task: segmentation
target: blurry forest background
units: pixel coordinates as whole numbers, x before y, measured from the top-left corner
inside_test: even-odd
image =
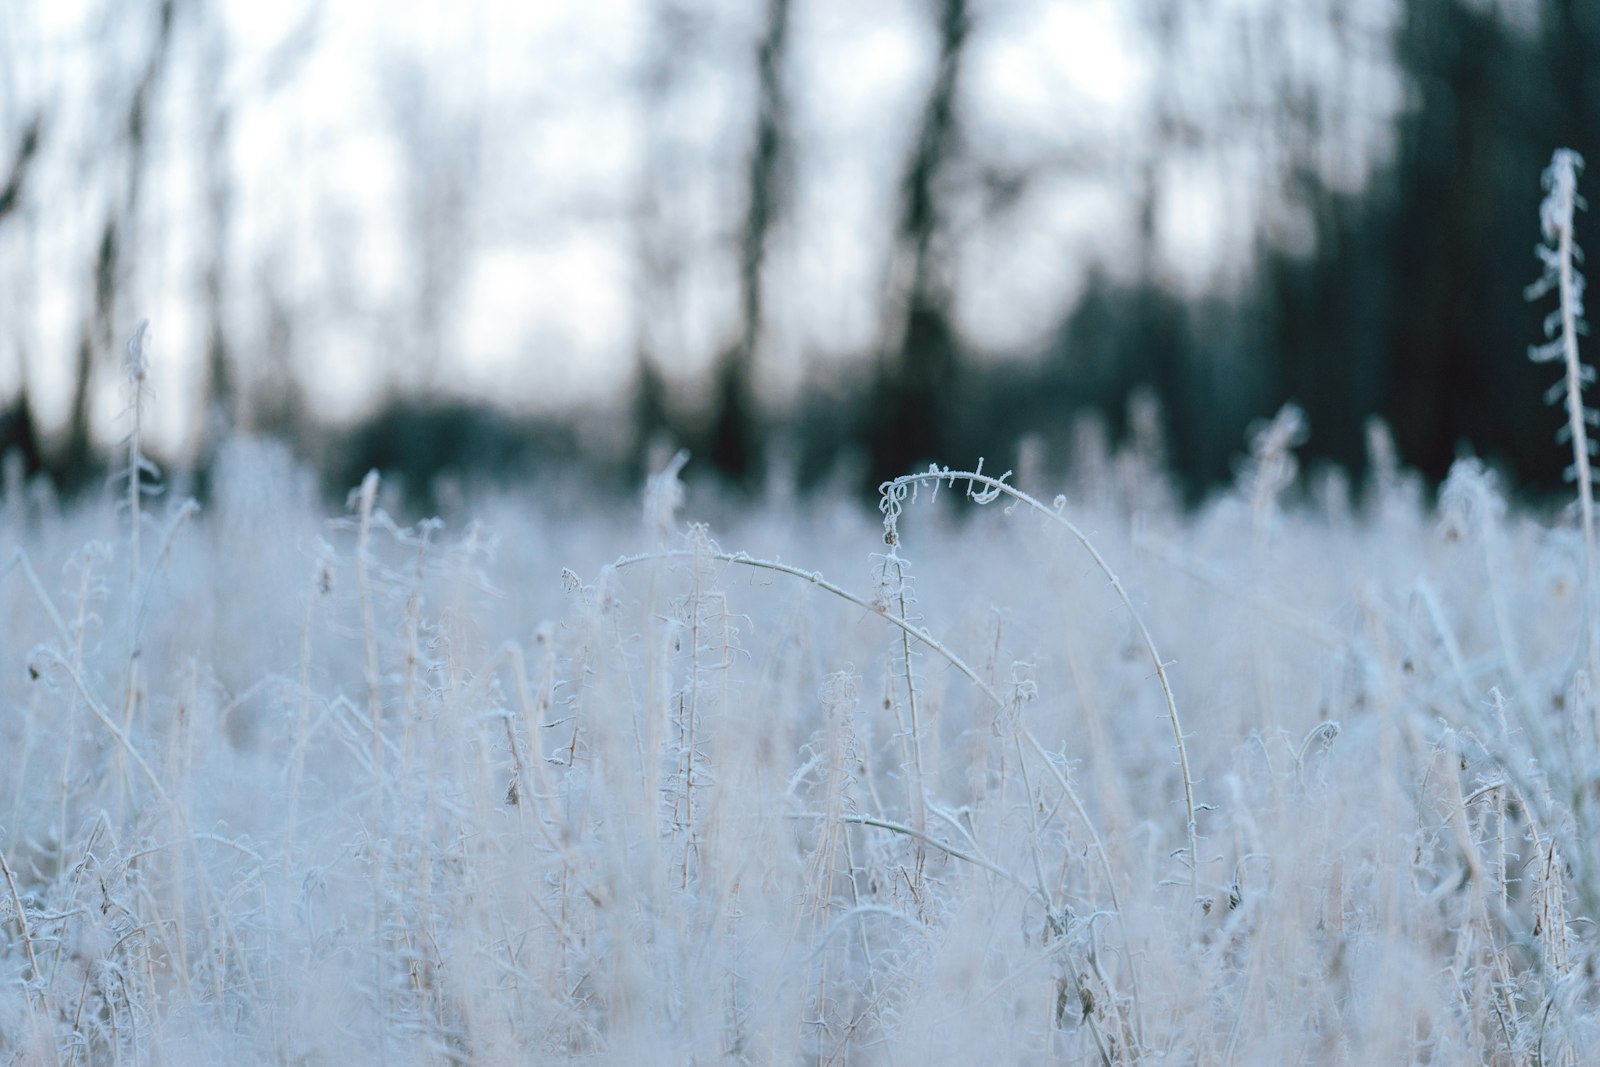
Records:
[[[203,481],[216,446],[230,431],[282,436],[340,494],[376,465],[426,499],[440,475],[511,480],[559,470],[614,487],[636,482],[655,453],[682,444],[731,486],[872,484],[930,461],[1067,467],[1147,423],[1191,496],[1228,477],[1251,423],[1294,399],[1312,426],[1305,454],[1361,475],[1370,415],[1388,421],[1403,462],[1440,477],[1466,441],[1529,488],[1553,483],[1565,463],[1543,395],[1555,375],[1525,358],[1546,309],[1529,305],[1542,171],[1557,145],[1600,158],[1600,4],[1585,0],[671,0],[229,3],[222,0],[18,0],[0,11],[0,429],[9,478],[43,470],[63,489],[98,487],[128,426],[122,348],[140,319],[152,319],[152,453]]]

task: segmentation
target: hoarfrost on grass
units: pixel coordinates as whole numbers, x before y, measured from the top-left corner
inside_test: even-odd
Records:
[[[222,451],[212,513],[150,496],[140,434],[146,332],[133,335],[125,497],[64,511],[8,474],[0,590],[0,739],[9,758],[0,794],[0,1053],[13,1063],[904,1063],[1576,1063],[1600,1041],[1600,701],[1592,520],[1572,217],[1578,160],[1557,152],[1547,182],[1540,295],[1560,291],[1542,358],[1562,358],[1583,536],[1508,504],[1488,467],[1463,459],[1430,511],[1381,424],[1370,427],[1373,477],[1360,510],[1336,482],[1295,502],[1303,416],[1289,405],[1254,435],[1238,487],[1197,513],[1178,512],[1159,472],[1154,415],[1140,408],[1131,450],[1087,449],[1064,493],[941,466],[884,483],[877,526],[841,503],[777,498],[721,535],[683,519],[682,453],[648,483],[643,532],[602,505],[580,518],[536,495],[478,500],[481,524],[395,523],[371,474],[335,521],[315,514],[305,479],[280,451],[236,441]]]
[[[1594,1040],[1593,968],[1595,699],[1568,669],[1582,611],[1561,537],[1506,503],[1485,470],[1462,466],[1430,518],[1394,471],[1381,476],[1362,510],[1333,522],[1292,503],[1292,482],[1252,479],[1199,514],[1149,513],[1150,490],[1072,484],[1035,511],[905,495],[891,504],[893,545],[862,517],[789,503],[717,535],[684,522],[676,469],[652,486],[646,519],[555,519],[530,496],[482,500],[488,526],[416,530],[389,521],[369,491],[348,520],[318,519],[303,478],[271,448],[229,445],[213,513],[188,520],[130,586],[125,508],[31,509],[8,529],[17,542],[0,593],[8,628],[3,812],[4,1052],[18,1062],[256,1059],[265,1062],[889,1062],[1201,1060],[1563,1062]],[[1161,672],[1180,701],[1187,783]],[[129,602],[142,613],[136,672],[130,672]],[[1005,496],[1011,481],[980,476],[975,496]],[[152,506],[158,530],[180,505]]]

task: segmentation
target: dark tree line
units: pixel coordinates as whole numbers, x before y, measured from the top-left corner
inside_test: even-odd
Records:
[[[1310,249],[1284,247],[1264,225],[1257,233],[1251,275],[1235,300],[1178,301],[1147,271],[1135,286],[1096,285],[1070,314],[1055,353],[1038,369],[999,387],[989,425],[1017,425],[1003,416],[1034,397],[1081,397],[1115,416],[1131,388],[1152,385],[1164,406],[1174,466],[1194,491],[1228,476],[1249,422],[1291,399],[1305,408],[1313,431],[1305,453],[1359,472],[1364,462],[1364,422],[1375,414],[1390,423],[1403,460],[1438,479],[1464,447],[1506,464],[1523,485],[1551,486],[1565,466],[1554,432],[1558,419],[1541,403],[1549,373],[1524,358],[1546,309],[1526,304],[1523,291],[1535,276],[1540,177],[1555,146],[1569,146],[1600,162],[1600,7],[1571,0],[1541,0],[1531,26],[1509,21],[1496,7],[1445,0],[1404,0],[1392,43],[1405,94],[1388,155],[1359,192],[1336,190],[1295,145],[1314,146],[1335,117],[1287,91],[1273,137],[1290,148],[1278,179],[1311,221]],[[1084,396],[1084,378],[1103,383],[1098,396]],[[1217,368],[1236,369],[1219,383]]]
[[[1057,463],[1069,460],[1072,412],[1094,412],[1120,436],[1130,398],[1152,390],[1161,407],[1171,466],[1193,495],[1230,477],[1250,424],[1292,399],[1306,410],[1313,431],[1304,453],[1359,474],[1366,460],[1366,423],[1374,415],[1390,424],[1403,461],[1438,479],[1466,447],[1505,464],[1524,486],[1552,486],[1564,468],[1553,415],[1541,405],[1549,372],[1524,358],[1546,310],[1527,305],[1522,294],[1534,276],[1540,177],[1556,145],[1600,159],[1600,8],[1571,0],[1540,0],[1529,23],[1509,19],[1495,7],[1448,0],[1402,0],[1390,45],[1404,92],[1389,151],[1360,190],[1339,189],[1317,166],[1317,156],[1349,118],[1286,78],[1268,87],[1280,110],[1256,118],[1282,153],[1270,179],[1310,224],[1310,242],[1283,242],[1266,218],[1257,220],[1249,278],[1234,297],[1184,297],[1165,279],[1155,250],[1164,189],[1161,162],[1200,138],[1174,84],[1155,90],[1154,135],[1130,188],[1134,209],[1134,280],[1098,270],[1037,362],[999,367],[966,344],[952,320],[952,281],[941,195],[962,160],[961,70],[974,15],[964,0],[929,0],[940,55],[902,177],[885,311],[885,342],[842,406],[836,390],[817,389],[786,425],[804,445],[803,477],[821,480],[843,453],[858,457],[868,485],[929,460],[970,463],[978,454],[1009,465],[1025,434],[1045,442]],[[1183,6],[1155,0],[1146,12],[1160,70],[1172,70]],[[1329,35],[1339,35],[1341,4],[1328,4]]]

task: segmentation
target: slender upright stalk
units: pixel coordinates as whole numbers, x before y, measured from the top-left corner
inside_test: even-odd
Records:
[[[382,707],[376,625],[371,586],[369,544],[379,478],[378,472],[374,469],[366,475],[358,492],[358,540],[355,560],[365,654],[365,680],[368,693],[375,801],[381,813],[382,771]]]
[[[141,490],[140,478],[146,467],[147,462],[142,455],[142,415],[148,364],[144,346],[149,326],[149,319],[141,321],[128,341],[126,365],[131,393],[130,404],[133,425],[128,442],[129,448],[127,478],[127,505],[129,513],[130,577],[130,617],[132,613],[132,591],[137,588],[141,562]]]
[[[1584,558],[1583,613],[1589,671],[1592,678],[1600,667],[1600,638],[1595,625],[1595,534],[1591,457],[1594,446],[1587,435],[1587,427],[1600,425],[1600,415],[1584,404],[1582,390],[1596,378],[1594,370],[1579,361],[1578,337],[1584,326],[1582,317],[1585,280],[1576,267],[1583,257],[1574,237],[1574,211],[1586,205],[1576,191],[1577,175],[1584,165],[1581,155],[1569,149],[1557,149],[1542,178],[1547,194],[1540,208],[1541,229],[1546,243],[1536,248],[1545,272],[1526,292],[1531,300],[1555,291],[1560,305],[1545,318],[1546,343],[1529,348],[1529,357],[1536,362],[1562,362],[1565,375],[1547,393],[1548,403],[1564,402],[1568,420],[1557,436],[1570,442],[1575,460],[1566,475],[1577,484]]]
[[[142,454],[142,417],[148,373],[148,360],[145,348],[149,319],[140,322],[127,342],[125,363],[129,385],[129,405],[133,423],[128,440],[127,500],[129,531],[129,572],[127,590],[127,655],[122,728],[125,733],[132,733],[141,686],[140,677],[141,663],[139,641],[141,553],[142,517],[141,505],[144,490],[140,477],[147,473],[155,476],[156,468]],[[123,758],[120,751],[117,757],[117,777],[126,785],[123,769]]]

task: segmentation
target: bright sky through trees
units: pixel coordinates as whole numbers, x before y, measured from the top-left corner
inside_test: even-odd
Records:
[[[223,3],[185,21],[152,99],[148,177],[131,245],[140,265],[125,316],[152,318],[157,438],[170,446],[194,433],[204,347],[195,286],[218,234],[204,222],[206,136],[221,113],[227,198],[225,312],[240,343],[240,379],[296,373],[324,414],[353,415],[383,387],[453,392],[543,408],[613,394],[626,382],[646,327],[667,374],[692,379],[737,327],[736,245],[754,100],[754,53],[763,4],[657,0]],[[1133,225],[1127,195],[1149,136],[1152,65],[1139,5],[1107,0],[976,4],[960,105],[967,165],[949,194],[959,324],[984,350],[1028,354],[1059,320],[1094,262],[1115,262]],[[769,310],[758,368],[762,390],[780,398],[810,369],[881,345],[883,288],[898,178],[935,61],[931,9],[911,0],[796,2],[789,69],[794,141],[785,203],[765,271]],[[39,182],[64,194],[45,198],[23,241],[39,266],[7,266],[8,299],[32,301],[27,341],[0,354],[0,373],[15,381],[24,350],[33,401],[47,427],[64,417],[98,205],[123,194],[118,167],[104,165],[109,123],[100,101],[138,78],[157,5],[35,3],[16,6],[0,28],[0,118],[11,124],[47,101],[54,109]],[[1161,233],[1176,284],[1210,284],[1236,251],[1224,243],[1243,147],[1175,166]],[[1177,80],[1225,94],[1233,55],[1205,53],[1203,33]],[[641,312],[641,230],[648,225],[670,283]],[[99,399],[101,423],[112,423],[122,399],[106,387]],[[293,344],[273,331],[292,322]]]

